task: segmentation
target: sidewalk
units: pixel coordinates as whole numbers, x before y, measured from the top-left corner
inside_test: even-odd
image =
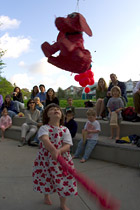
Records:
[[[25,146],[21,148],[17,147],[18,143],[16,140],[6,139],[0,142],[0,210],[59,210],[59,200],[57,194],[53,194],[51,198],[52,198],[53,204],[52,206],[46,206],[43,202],[43,195],[32,191],[32,167],[38,148],[34,147]],[[121,202],[121,206],[120,210],[138,210],[140,207],[140,169],[130,168],[115,164],[97,160],[91,159],[83,164],[79,163],[79,159],[75,159],[74,161],[76,169],[95,181],[95,183],[103,189],[104,189]],[[87,193],[82,189],[78,186],[78,191],[79,195],[75,197],[68,199],[68,205],[71,210],[98,210],[100,209],[92,199],[88,197]]]

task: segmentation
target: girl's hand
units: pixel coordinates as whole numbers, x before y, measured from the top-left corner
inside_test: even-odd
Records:
[[[57,161],[58,155],[61,155],[61,151],[59,150],[53,150],[55,151],[51,152],[52,157],[55,161],[56,159]]]

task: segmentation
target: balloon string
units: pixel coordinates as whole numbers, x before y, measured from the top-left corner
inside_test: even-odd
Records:
[[[77,2],[75,10],[76,11],[80,12],[79,11],[79,0],[77,0]]]

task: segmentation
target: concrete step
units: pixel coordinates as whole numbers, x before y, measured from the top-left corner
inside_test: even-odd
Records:
[[[122,121],[120,125],[120,135],[121,137],[135,134],[139,136],[140,136],[140,122],[134,122],[136,123],[126,121]],[[100,120],[99,121],[101,126],[101,130],[100,135],[106,136],[110,136],[110,128],[109,123],[108,121]],[[85,123],[86,123],[87,119],[83,118],[75,118],[76,121],[78,125],[78,133],[82,133],[81,132],[84,127]]]
[[[90,159],[91,158],[106,161],[119,164],[126,166],[140,168],[140,148],[135,145],[129,144],[121,144],[115,143],[115,140],[111,140],[107,137],[103,136],[99,136],[99,139],[97,144],[93,151],[92,151]],[[73,140],[73,145],[72,152],[74,153],[77,147],[78,143],[81,138],[81,134],[77,134],[75,138]]]
[[[86,118],[86,113],[88,109],[89,108],[75,108],[75,117],[78,118]],[[64,111],[64,108],[61,109]]]
[[[26,117],[21,117],[15,116],[12,120],[12,124],[16,126],[20,126],[26,121]]]

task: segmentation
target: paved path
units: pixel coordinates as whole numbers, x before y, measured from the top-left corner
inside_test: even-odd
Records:
[[[0,210],[59,210],[59,200],[57,194],[52,195],[53,206],[46,206],[43,202],[43,196],[39,193],[33,192],[32,187],[32,167],[38,148],[26,146],[21,148],[17,147],[18,142],[10,139],[6,139],[0,142]],[[99,185],[104,189],[105,189],[112,194],[112,196],[120,200],[121,204],[120,210],[140,210],[140,170],[138,169],[130,168],[111,163],[91,159],[82,165],[77,158],[74,162],[77,169],[95,181],[97,185]],[[70,208],[70,210],[100,210],[96,203],[92,199],[88,197],[87,193],[79,187],[78,189],[79,195],[74,198],[68,199],[68,205]]]

